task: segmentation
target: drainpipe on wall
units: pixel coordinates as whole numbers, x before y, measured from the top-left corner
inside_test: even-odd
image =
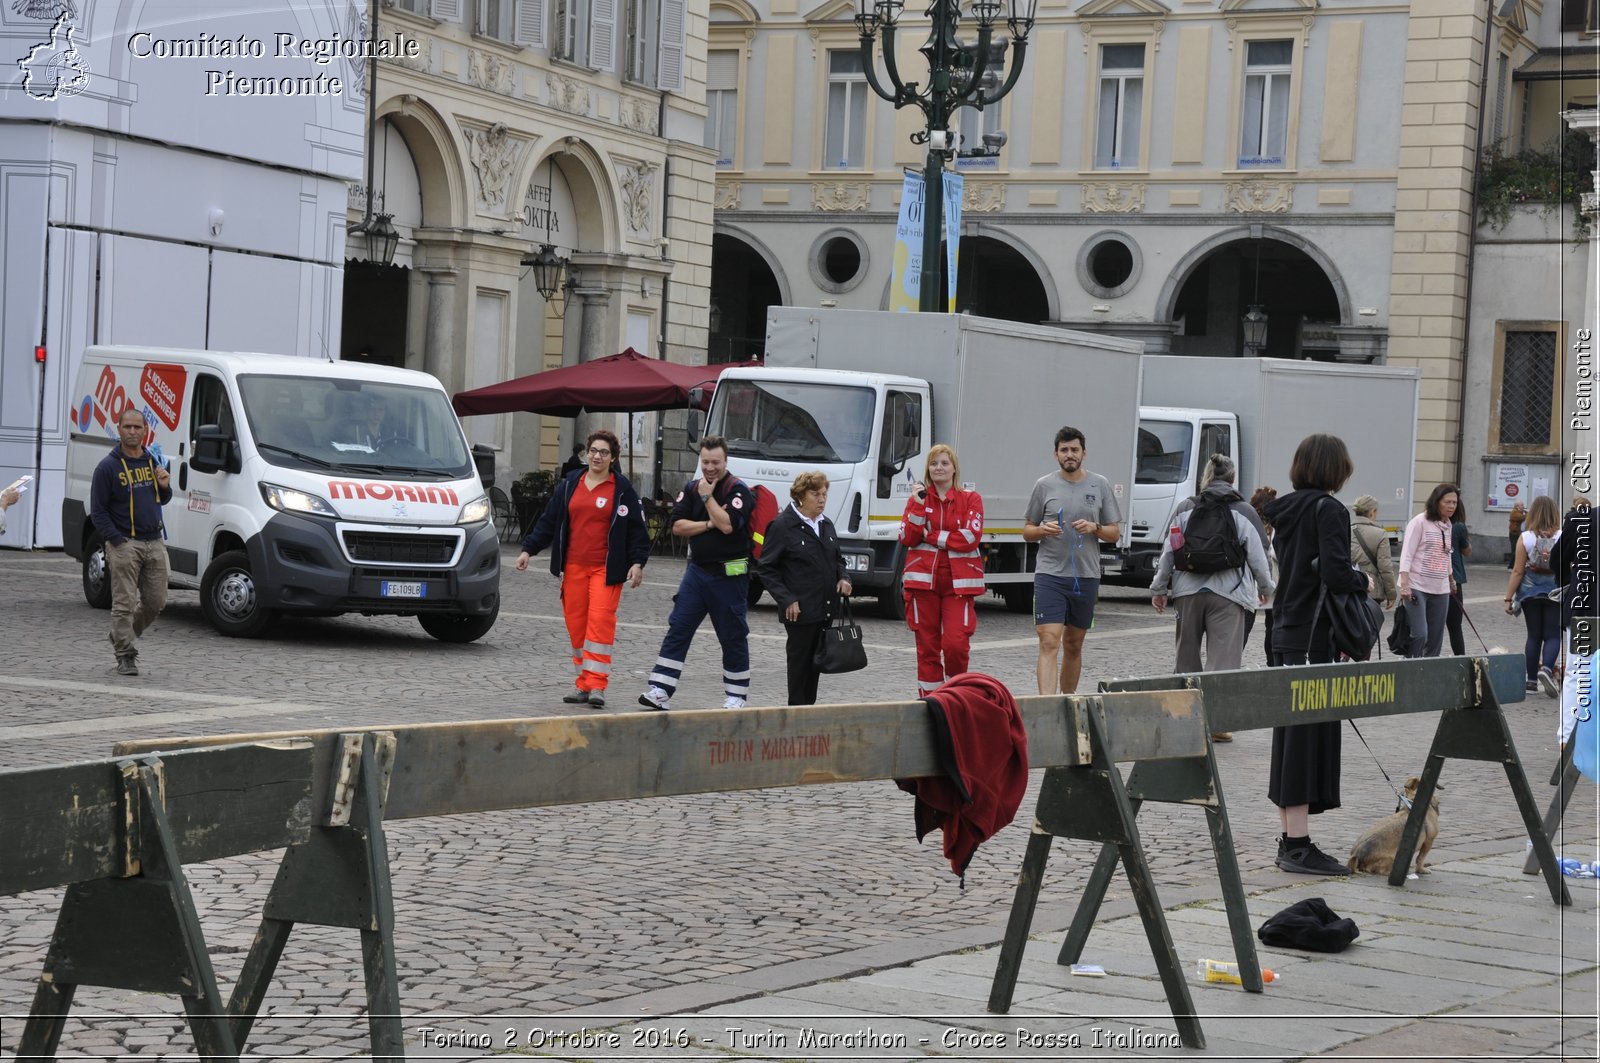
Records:
[[[1461,405],[1455,457],[1457,471],[1455,481],[1460,486],[1464,472],[1468,367],[1471,343],[1472,297],[1475,273],[1477,210],[1482,173],[1481,154],[1486,123],[1485,114],[1489,65],[1494,29],[1494,0],[1486,0],[1486,19],[1485,40],[1480,67],[1479,106],[1473,158],[1473,176],[1469,204],[1469,242],[1465,267],[1464,316],[1459,378]]]
[[[663,260],[669,259],[670,241],[668,230],[670,216],[669,209],[673,171],[673,159],[669,150],[664,158],[661,206],[661,237],[658,246]],[[667,360],[671,279],[670,272],[662,276],[660,299],[658,345],[658,357]],[[664,436],[665,412],[657,416],[653,469],[655,490],[658,494],[663,490]],[[664,131],[667,93],[661,92],[658,108],[658,134],[665,141]]]

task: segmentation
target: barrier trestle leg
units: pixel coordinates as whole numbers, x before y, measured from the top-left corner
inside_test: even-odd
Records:
[[[242,1047],[247,1041],[293,927],[298,923],[360,930],[371,1049],[373,1060],[404,1059],[395,949],[393,900],[384,823],[385,780],[394,760],[394,737],[370,733],[351,737],[351,758],[358,758],[359,771],[347,771],[336,789],[336,801],[344,794],[347,814],[332,817],[340,825],[315,827],[306,843],[287,848],[264,907],[263,918],[228,1006],[234,1038]]]
[[[1387,882],[1393,886],[1403,885],[1422,831],[1427,810],[1447,758],[1501,763],[1532,844],[1532,856],[1542,869],[1554,904],[1566,906],[1572,903],[1546,830],[1541,822],[1533,795],[1496,695],[1487,682],[1483,682],[1480,705],[1464,709],[1446,709],[1442,713]]]
[[[125,877],[74,883],[66,888],[36,994],[18,1046],[19,1057],[54,1059],[77,986],[84,985],[175,995],[182,999],[198,1054],[205,1059],[237,1059],[238,1054],[162,798],[161,762],[154,757],[122,762]]]
[[[1103,710],[1087,712],[1091,757],[1087,766],[1050,768],[1045,774],[1035,814],[1034,832],[1029,842],[988,1005],[990,1011],[1002,1013],[1009,1010],[1042,880],[1052,836],[1104,842],[1095,873],[1107,883],[1118,859],[1123,863],[1143,927],[1182,1043],[1189,1048],[1204,1048],[1205,1040],[1144,853],[1135,822],[1135,809],[1123,784],[1121,773],[1108,754]],[[1087,891],[1079,913],[1090,900]]]

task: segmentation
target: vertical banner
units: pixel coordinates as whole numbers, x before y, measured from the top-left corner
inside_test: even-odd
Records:
[[[964,184],[964,177],[958,173],[951,172],[944,174],[942,184],[943,192],[947,274],[948,282],[948,299],[947,312],[955,313],[956,304],[960,231]]]
[[[898,216],[889,309],[898,312],[916,312],[919,308],[921,260],[924,215],[923,204],[923,176],[919,173],[909,171],[905,173]]]

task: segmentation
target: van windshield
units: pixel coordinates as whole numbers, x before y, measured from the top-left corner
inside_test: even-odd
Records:
[[[728,455],[823,463],[858,462],[867,455],[874,418],[874,393],[871,388],[837,385],[760,380],[719,380],[707,428],[708,435],[722,435],[727,441]]]
[[[1136,484],[1172,484],[1185,482],[1193,440],[1193,425],[1184,422],[1140,420],[1138,433]]]
[[[260,453],[272,464],[299,469],[350,469],[373,475],[397,478],[454,479],[469,476],[473,470],[459,424],[446,396],[437,390],[387,382],[276,375],[252,374],[238,378],[244,415]]]

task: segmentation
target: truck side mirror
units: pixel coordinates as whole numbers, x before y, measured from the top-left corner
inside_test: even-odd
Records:
[[[709,397],[706,388],[702,385],[695,385],[689,389],[686,425],[687,440],[691,446],[697,446],[701,438],[703,425],[701,411],[707,407]]]
[[[190,463],[196,471],[204,473],[228,472],[237,473],[241,471],[242,465],[236,440],[217,425],[203,425],[196,428],[193,452]]]

